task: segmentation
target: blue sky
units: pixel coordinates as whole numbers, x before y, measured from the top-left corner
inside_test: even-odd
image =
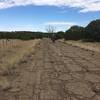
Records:
[[[92,2],[88,2],[89,0],[56,0],[56,3],[55,0],[1,0],[0,3],[0,31],[45,31],[45,30],[48,25],[50,25],[54,26],[56,31],[58,31],[63,30],[63,31],[67,30],[70,26],[74,25],[78,25],[85,26],[91,21],[96,19],[100,19],[100,1],[98,0],[90,0]]]

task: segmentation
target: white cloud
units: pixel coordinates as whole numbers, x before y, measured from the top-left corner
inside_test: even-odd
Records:
[[[100,0],[0,0],[0,9],[9,8],[9,7],[18,6],[33,5],[42,5],[40,6],[45,5],[53,6],[64,7],[62,6],[69,7],[80,8],[80,12],[87,12],[92,11],[90,12],[95,11],[100,11]]]
[[[69,26],[70,24],[70,26],[75,25],[78,23],[70,22],[46,22],[48,23],[44,23],[44,25],[55,25],[53,26],[58,25],[65,25]]]
[[[0,25],[0,31],[37,31],[35,27],[33,25],[29,24],[30,25],[5,25],[7,26],[3,25]]]
[[[57,31],[64,31],[71,27],[71,26],[76,25],[78,24],[74,22],[69,22],[57,21],[59,22],[56,21],[54,22],[47,22],[42,24],[41,26],[44,26],[44,30],[45,28],[45,27],[49,26],[49,25],[54,27],[56,30]]]
[[[59,22],[56,21],[54,22],[48,22],[42,23],[38,25],[34,26],[33,24],[29,24],[25,26],[23,25],[6,25],[8,26],[3,25],[5,26],[1,25],[0,27],[0,31],[41,31],[46,32],[46,27],[48,27],[50,25],[54,27],[55,29],[55,31],[65,31],[71,27],[71,26],[79,24],[77,23],[73,22],[69,22],[57,21]]]

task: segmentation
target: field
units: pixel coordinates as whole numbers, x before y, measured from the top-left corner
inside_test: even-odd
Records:
[[[66,43],[71,45],[74,46],[80,47],[80,48],[92,51],[100,53],[100,42],[87,42],[77,41],[73,41],[69,40],[71,41],[66,41]],[[62,42],[64,42],[63,40]]]
[[[2,45],[3,41],[2,39],[0,42],[1,49],[2,48],[0,52],[0,64],[1,62],[0,69],[1,73],[0,86],[0,100],[100,100],[100,54],[97,50],[90,50],[91,47],[92,49],[95,45],[95,48],[99,48],[99,44],[97,42],[96,45],[92,43],[82,44],[84,43],[79,43],[76,45],[77,43],[73,42],[67,43],[61,41],[57,41],[54,43],[49,39],[43,38],[45,39],[39,40],[34,40],[26,41],[14,40],[9,41],[6,45]]]
[[[40,40],[31,40],[27,41],[17,40],[6,40],[2,39],[1,41],[0,39],[0,87],[4,89],[8,88],[9,87],[8,84],[6,77],[3,76],[8,76],[6,75],[10,74],[10,70],[14,68],[15,65],[19,62],[24,59],[24,57],[28,55],[28,54],[32,52],[35,46],[39,41]]]

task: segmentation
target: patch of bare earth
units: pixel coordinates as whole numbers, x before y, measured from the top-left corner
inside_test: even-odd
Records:
[[[91,51],[87,51],[83,49],[82,49],[57,41],[54,43],[48,39],[43,39],[39,45],[38,43],[34,50],[16,65],[15,65],[14,69],[11,69],[11,73],[7,76],[9,80],[11,88],[10,88],[6,90],[1,90],[0,93],[0,99],[3,100],[100,100],[100,64],[99,62],[100,58],[100,54],[94,52],[94,55]]]

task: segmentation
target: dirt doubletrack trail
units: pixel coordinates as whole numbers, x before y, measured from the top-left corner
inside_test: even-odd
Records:
[[[0,100],[100,100],[100,54],[92,52],[93,51],[88,51],[62,43],[58,41],[55,42],[57,43],[51,43],[53,42],[48,39],[43,39],[41,43],[37,45],[35,51],[28,56],[22,61],[12,69],[11,73],[8,77],[11,87],[10,89],[4,91],[0,91]]]

